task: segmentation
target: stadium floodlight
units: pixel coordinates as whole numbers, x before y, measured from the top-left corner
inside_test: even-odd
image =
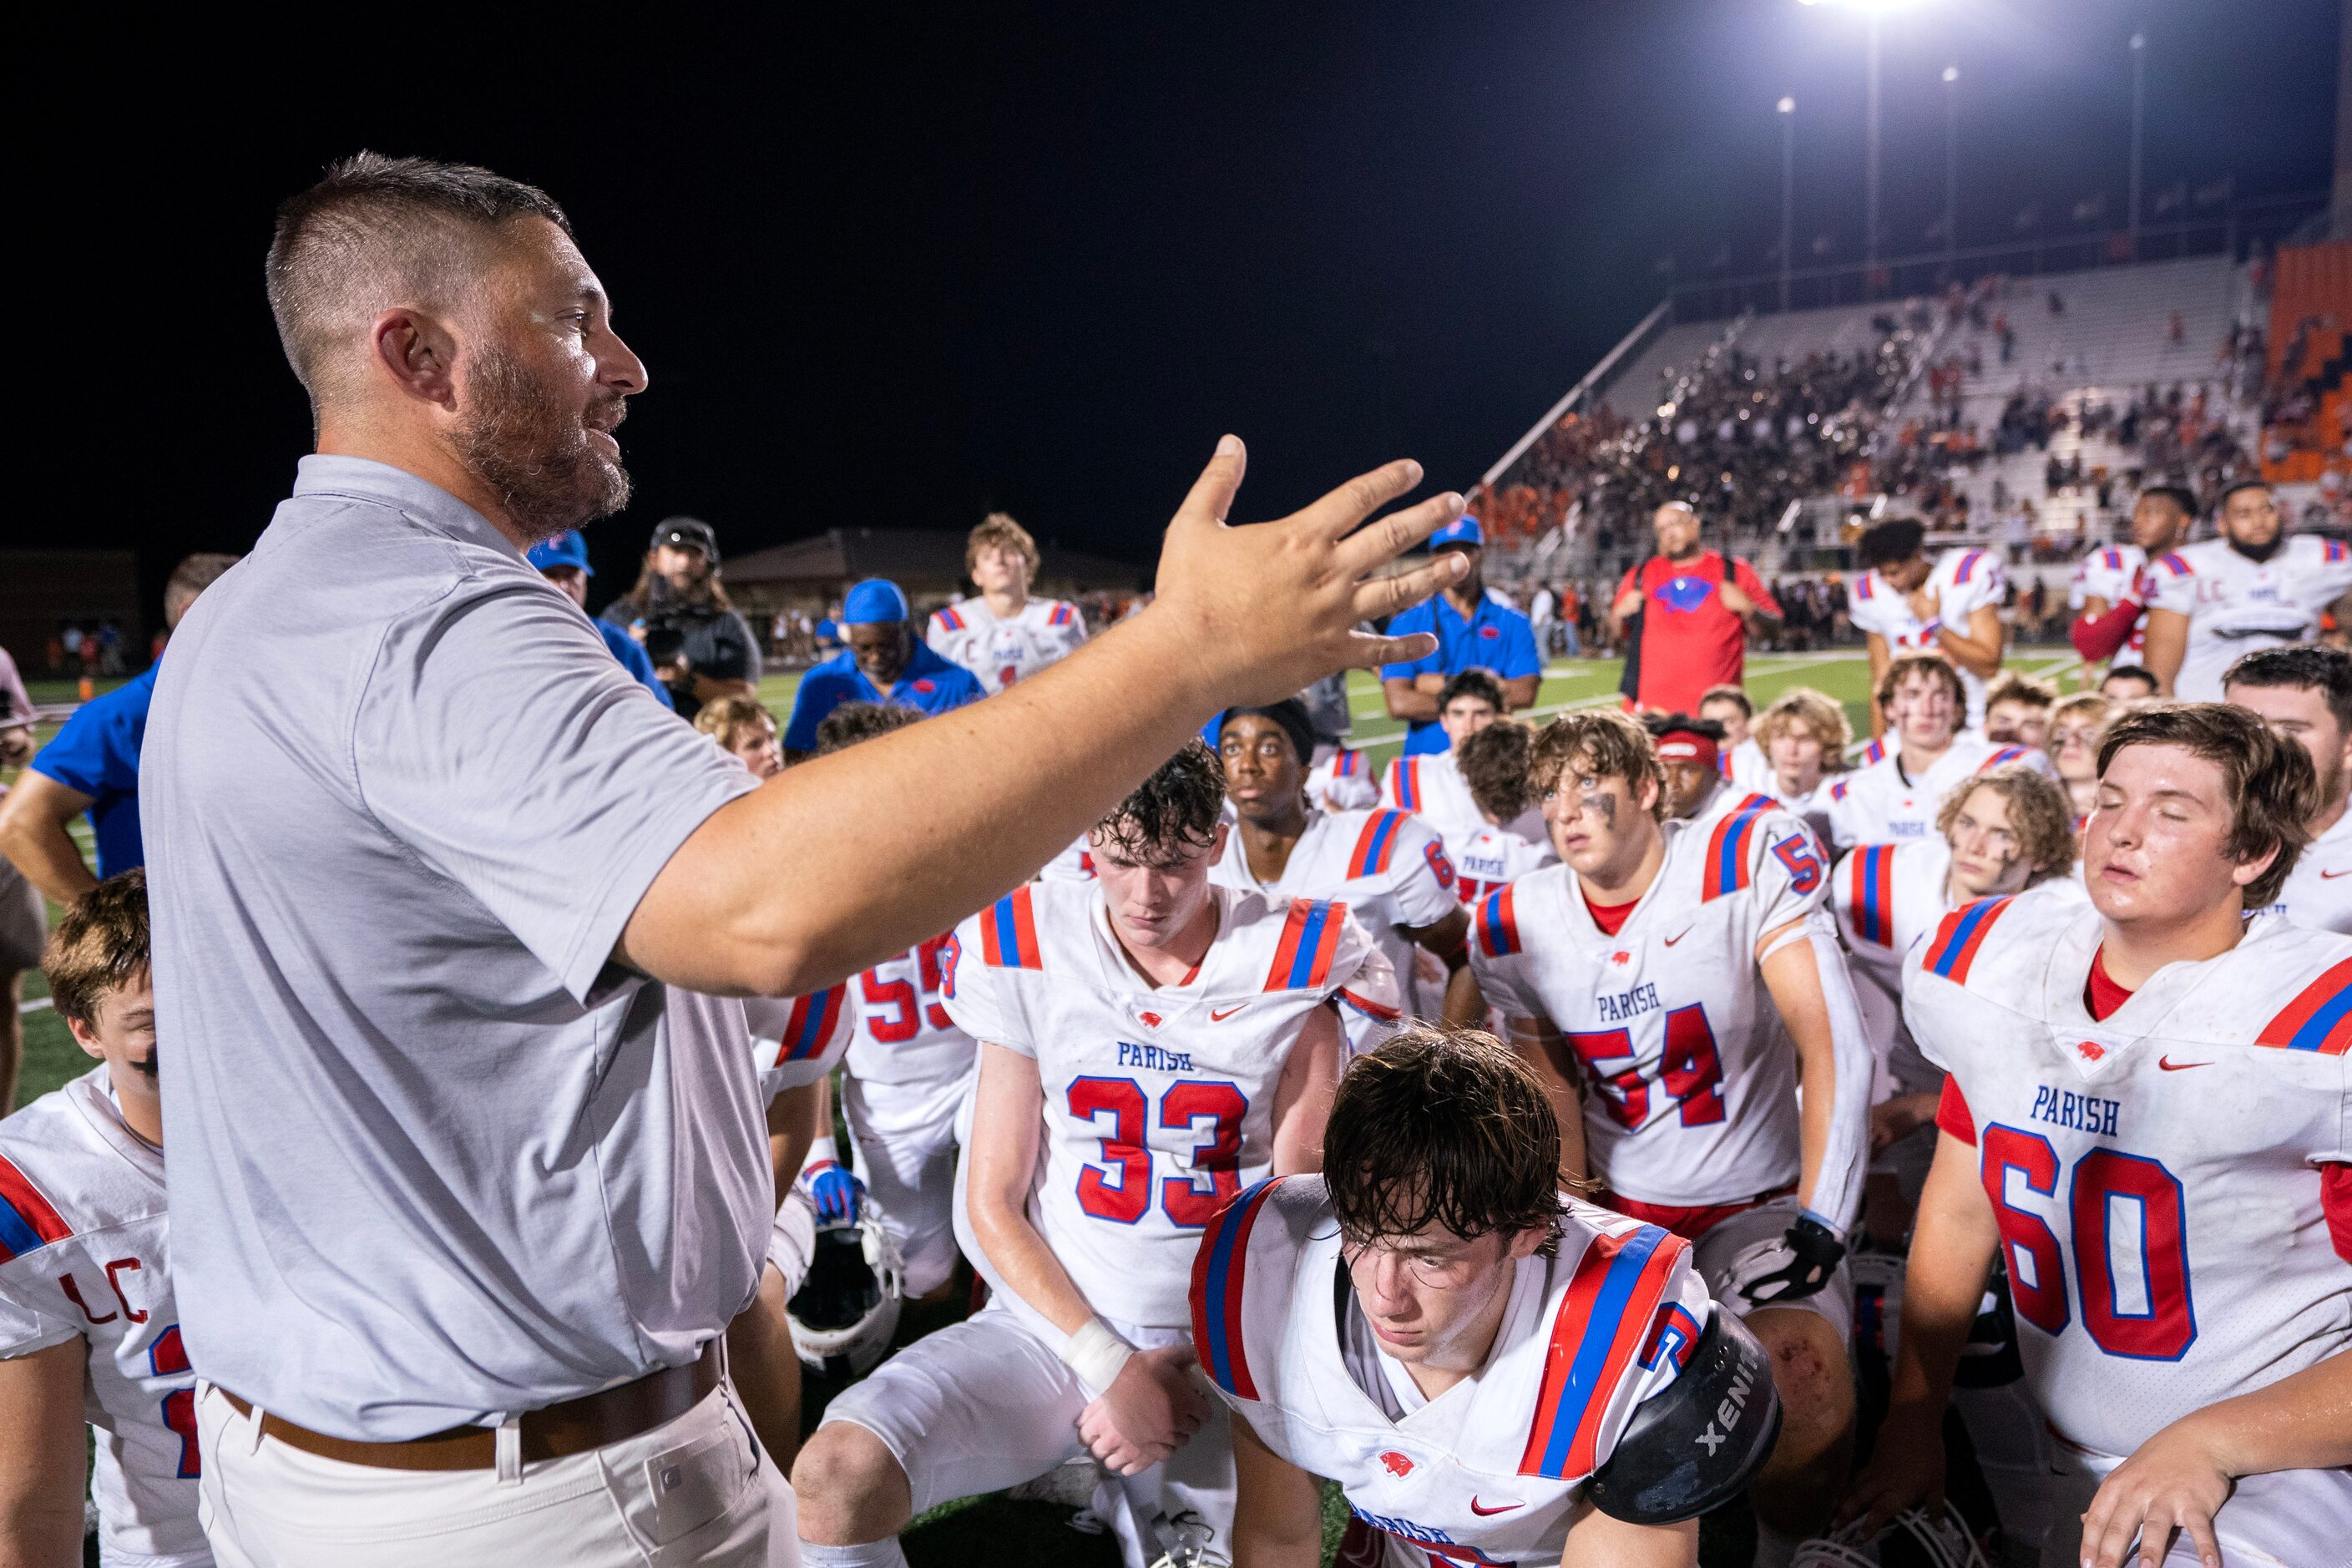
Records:
[[[1783,167],[1781,216],[1780,242],[1780,308],[1784,312],[1790,308],[1790,271],[1792,267],[1793,166],[1793,143],[1795,100],[1792,96],[1783,95],[1776,105],[1783,128]]]
[[[1946,198],[1944,222],[1948,268],[1955,261],[1957,249],[1957,126],[1958,67],[1948,64],[1940,74],[1946,87]]]
[[[1793,113],[1796,106],[1793,97],[1790,96],[1783,96],[1778,101],[1776,107],[1778,112],[1785,115]]]
[[[1958,81],[1959,73],[1957,66],[1947,66],[1941,73],[1941,79],[1948,84]]]
[[[2143,168],[2144,66],[2147,40],[2144,33],[2136,30],[2129,39],[2128,47],[2133,77],[2133,92],[2127,205],[2128,243],[2131,259],[2137,261]]]

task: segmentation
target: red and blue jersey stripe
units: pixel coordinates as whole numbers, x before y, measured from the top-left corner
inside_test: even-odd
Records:
[[[1884,760],[1887,752],[1884,739],[1874,739],[1864,748],[1859,757],[1859,764],[1865,767],[1875,764]]]
[[[1976,900],[1946,915],[1926,956],[1925,964],[1928,972],[1965,985],[1974,960],[1990,929],[2012,901],[2012,897]]]
[[[1361,774],[1365,753],[1359,750],[1342,747],[1336,752],[1332,760],[1332,771],[1335,777],[1355,777]]]
[[[1853,596],[1859,599],[1867,600],[1875,597],[1874,584],[1877,579],[1877,573],[1874,570],[1864,574],[1857,580],[1853,591]]]
[[[1347,873],[1348,879],[1386,873],[1390,868],[1406,814],[1399,810],[1383,810],[1372,814],[1365,823],[1350,858]]]
[[[2107,548],[2102,552],[2102,562],[2106,570],[2117,573],[2123,569],[2123,560],[2119,552],[2112,548]]]
[[[992,967],[1043,969],[1032,908],[1032,889],[1025,886],[1001,900],[981,917],[983,961]]]
[[[1391,763],[1391,794],[1399,807],[1408,812],[1419,812],[1422,808],[1418,758],[1400,757]]]
[[[1702,898],[1705,901],[1742,889],[1749,884],[1749,854],[1759,816],[1776,804],[1771,797],[1750,794],[1717,824],[1709,844]]]
[[[1259,1399],[1247,1365],[1242,1321],[1242,1306],[1248,1241],[1258,1215],[1282,1177],[1269,1177],[1244,1190],[1212,1221],[1194,1260],[1191,1295],[1195,1350],[1202,1367],[1221,1389],[1240,1398]]]
[[[1595,1468],[1601,1428],[1617,1384],[1649,1343],[1664,1293],[1689,1244],[1658,1226],[1644,1225],[1622,1235],[1596,1237],[1583,1253],[1555,1321],[1530,1432],[1518,1473],[1559,1480],[1582,1479]]]
[[[1073,608],[1068,603],[1056,601],[1047,619],[1049,626],[1055,627],[1066,626],[1072,623],[1076,616]]]
[[[2193,574],[2192,569],[2184,557],[2176,552],[2168,552],[2154,561],[2151,565],[2162,567],[2173,576],[2181,577]]]
[[[1487,894],[1477,906],[1475,922],[1479,949],[1489,957],[1500,957],[1518,953],[1521,950],[1520,937],[1517,930],[1513,884],[1506,884]]]
[[[1264,986],[1266,991],[1313,989],[1326,984],[1346,915],[1346,904],[1322,900],[1294,899]]]
[[[1971,550],[1964,553],[1954,574],[1955,584],[1964,584],[1969,582],[1985,552],[1980,550]]]
[[[837,1027],[846,988],[845,984],[795,998],[788,1016],[775,1065],[812,1059],[821,1054]]]
[[[2333,965],[2303,991],[2264,1027],[2255,1043],[2265,1046],[2341,1057],[2352,1049],[2352,959],[2346,959]]]
[[[2003,747],[1996,751],[1982,763],[1977,771],[1982,773],[2010,763],[2021,761],[2029,754],[2031,748],[2012,745]]]
[[[72,1237],[73,1231],[56,1208],[19,1168],[4,1157],[0,1157],[0,1264],[6,1263]]]
[[[965,622],[952,606],[945,606],[935,612],[935,618],[944,629],[952,632],[967,629]]]
[[[1877,845],[1864,847],[1853,856],[1851,900],[1852,910],[1851,924],[1856,937],[1882,946],[1892,946],[1892,874],[1895,847],[1891,845]]]

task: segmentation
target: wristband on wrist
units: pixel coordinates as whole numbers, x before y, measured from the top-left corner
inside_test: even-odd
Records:
[[[803,1178],[812,1177],[827,1166],[837,1166],[839,1163],[835,1141],[832,1133],[825,1133],[814,1139],[803,1160],[801,1173]]]
[[[1101,1397],[1136,1351],[1099,1319],[1095,1317],[1068,1337],[1060,1352],[1061,1359],[1075,1373],[1089,1399]]]

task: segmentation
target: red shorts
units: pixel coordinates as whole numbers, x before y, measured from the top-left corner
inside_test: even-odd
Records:
[[[1725,1219],[1795,1192],[1794,1183],[1748,1199],[1711,1205],[1685,1206],[1653,1204],[1604,1191],[1593,1200],[1602,1206],[1659,1226],[1694,1242]]]

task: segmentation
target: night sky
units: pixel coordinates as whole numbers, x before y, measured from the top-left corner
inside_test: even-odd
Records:
[[[580,12],[515,31],[407,8],[382,11],[374,34],[160,35],[119,25],[22,55],[16,334],[26,389],[9,544],[139,547],[151,593],[184,550],[249,545],[308,446],[308,416],[270,328],[259,273],[275,202],[357,147],[472,160],[546,186],[567,208],[652,379],[622,436],[639,499],[590,533],[607,592],[625,586],[652,522],[680,510],[711,520],[732,554],[844,524],[961,529],[1003,507],[1045,538],[1140,562],[1219,432],[1236,430],[1254,448],[1241,514],[1274,516],[1389,456],[1420,457],[1435,485],[1465,487],[1663,294],[1669,254],[1682,280],[1768,268],[1778,228],[1780,93],[1798,99],[1798,249],[1829,235],[1834,261],[1860,258],[1864,26],[1854,14],[1781,0],[1601,0],[1581,4],[789,7],[793,20],[614,31]],[[2119,222],[2126,167],[2131,29],[2148,30],[2148,187],[2234,177],[2240,195],[2321,191],[2329,178],[2337,48],[2336,0],[1922,0],[1886,21],[1886,250],[1920,251],[1943,200],[1943,65],[1961,68],[1961,243],[2006,241],[2030,202],[2062,233],[2074,201],[2101,192]]]

